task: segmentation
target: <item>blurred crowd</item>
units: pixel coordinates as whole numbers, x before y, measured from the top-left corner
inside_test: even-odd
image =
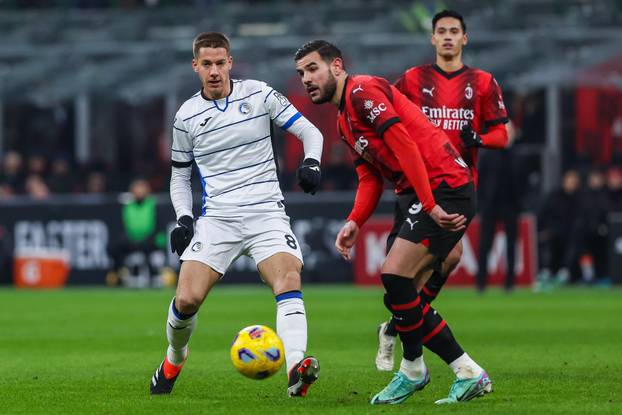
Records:
[[[544,281],[554,281],[561,284],[580,281],[590,283],[598,279],[603,280],[607,278],[609,244],[608,216],[609,212],[622,212],[622,168],[618,165],[607,168],[597,168],[584,172],[579,169],[569,169],[564,173],[559,188],[545,196],[538,214],[538,234],[540,261],[540,269],[539,280]]]
[[[36,154],[24,155],[16,151],[7,151],[1,160],[0,177],[0,198],[4,199],[19,195],[24,195],[39,200],[48,198],[52,194],[84,193],[99,194],[114,191],[120,191],[125,190],[126,184],[120,182],[118,175],[113,172],[107,170],[106,166],[97,163],[75,166],[69,159],[62,157],[50,159],[42,154]]]

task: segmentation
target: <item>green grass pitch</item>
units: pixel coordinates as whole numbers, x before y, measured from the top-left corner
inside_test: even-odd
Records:
[[[190,344],[191,354],[171,396],[151,398],[148,393],[150,378],[163,357],[166,344],[164,330],[167,307],[173,292],[169,290],[68,289],[63,291],[32,291],[0,290],[0,414],[300,414],[569,414],[622,414],[622,294],[621,290],[571,289],[536,295],[525,290],[509,295],[494,290],[480,296],[469,290],[445,290],[435,304],[465,349],[488,370],[496,390],[486,397],[458,405],[439,407],[432,402],[446,395],[454,376],[438,357],[426,352],[426,361],[431,373],[431,384],[401,405],[373,407],[367,401],[391,379],[391,373],[378,373],[373,365],[376,348],[375,326],[387,315],[381,303],[381,290],[341,286],[305,287],[304,294],[309,320],[309,352],[320,358],[322,374],[305,399],[293,399],[286,397],[284,370],[268,380],[256,381],[244,378],[235,372],[229,360],[229,346],[238,328],[259,322],[274,327],[274,299],[266,287],[220,286],[211,293],[200,313],[198,325]]]

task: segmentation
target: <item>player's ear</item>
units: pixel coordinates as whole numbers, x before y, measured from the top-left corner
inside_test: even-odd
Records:
[[[343,60],[340,58],[335,58],[331,63],[331,70],[334,76],[340,76],[343,71]]]
[[[194,58],[193,57],[192,63],[192,67],[194,72],[198,73],[199,68],[198,67],[198,63],[196,59]]]
[[[466,33],[463,35],[462,44],[463,46],[467,45],[468,41],[468,37]]]

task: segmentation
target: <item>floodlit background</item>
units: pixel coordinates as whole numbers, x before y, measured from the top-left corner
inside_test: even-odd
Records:
[[[499,80],[518,138],[505,163],[482,166],[482,188],[503,186],[510,202],[521,212],[516,271],[520,284],[531,284],[539,274],[551,281],[599,283],[622,280],[622,223],[616,212],[622,211],[622,58],[620,54],[622,2],[618,0],[396,1],[308,1],[128,0],[0,1],[0,262],[0,281],[39,285],[38,267],[27,268],[19,257],[40,255],[63,259],[68,267],[68,284],[104,284],[117,256],[131,276],[162,276],[161,267],[172,268],[167,277],[131,282],[110,274],[109,284],[156,285],[173,280],[178,261],[166,251],[166,235],[174,220],[169,198],[171,122],[180,104],[199,89],[199,83],[190,66],[192,38],[200,31],[222,31],[232,38],[233,78],[260,78],[287,95],[297,108],[320,128],[325,136],[322,192],[313,198],[298,192],[294,173],[302,158],[301,143],[276,128],[274,140],[278,155],[282,189],[287,192],[288,209],[308,260],[304,276],[310,281],[372,281],[382,259],[383,235],[391,214],[391,196],[388,192],[379,210],[379,227],[368,235],[367,250],[360,248],[355,270],[338,258],[331,245],[335,234],[352,203],[356,180],[349,158],[335,131],[335,108],[312,105],[305,96],[296,75],[292,57],[297,48],[310,39],[325,38],[343,50],[350,73],[372,73],[394,81],[406,68],[435,60],[429,40],[432,14],[445,7],[455,8],[465,16],[470,41],[464,53],[465,64],[486,69]],[[127,193],[136,177],[145,179],[156,198],[155,252],[132,255],[120,242],[125,232],[121,211],[133,198]],[[477,271],[478,224],[470,231],[458,281],[469,285]],[[488,262],[493,282],[504,277],[504,232],[497,234]],[[253,263],[241,261],[235,267],[242,281],[255,280]],[[194,191],[201,193],[200,183],[195,181]],[[150,264],[150,271],[136,269]]]

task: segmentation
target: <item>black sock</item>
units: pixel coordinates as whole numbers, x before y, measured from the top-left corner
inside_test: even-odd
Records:
[[[390,274],[382,274],[381,278],[387,292],[385,296],[385,305],[393,314],[395,322],[395,327],[400,336],[402,344],[404,358],[408,360],[414,360],[422,354],[422,347],[421,342],[423,335],[422,329],[423,325],[421,301],[412,280],[401,276]]]
[[[440,266],[435,267],[432,275],[420,293],[422,300],[429,304],[435,299],[440,291],[447,280],[447,276],[443,275]]]
[[[441,316],[428,304],[423,305],[423,333],[422,344],[431,351],[436,354],[448,364],[460,357],[464,352],[454,337],[449,327]]]
[[[398,332],[396,328],[395,327],[395,321],[392,316],[391,317],[385,329],[385,334],[392,337],[396,337],[398,334]]]

